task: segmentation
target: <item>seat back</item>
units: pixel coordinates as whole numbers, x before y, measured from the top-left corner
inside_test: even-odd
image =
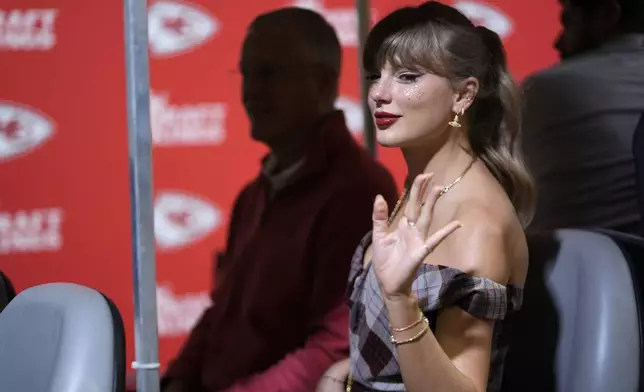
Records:
[[[509,347],[504,375],[503,391],[604,392],[602,391],[638,392],[642,351],[638,302],[639,294],[634,284],[629,262],[618,245],[609,237],[599,233],[567,229],[529,237],[530,265],[525,290],[524,307],[510,319],[506,337]]]
[[[638,191],[639,189],[638,196],[640,215],[640,235],[644,237],[644,111],[641,116],[633,136],[633,152],[637,177]]]
[[[5,274],[0,270],[0,312],[4,311],[3,310],[8,304],[16,295],[15,289],[11,282]]]
[[[0,315],[0,390],[28,392],[120,392],[124,391],[125,357],[124,331],[121,316],[112,302],[97,291],[83,286],[67,283],[52,283],[33,287],[23,291],[13,299]]]

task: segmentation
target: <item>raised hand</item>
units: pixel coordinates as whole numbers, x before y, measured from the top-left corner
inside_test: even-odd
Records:
[[[462,225],[457,221],[451,222],[430,236],[429,229],[435,204],[441,194],[442,188],[431,184],[432,174],[421,174],[415,178],[401,219],[393,232],[389,233],[388,216],[388,206],[383,197],[378,195],[374,203],[373,216],[372,264],[384,295],[391,300],[397,297],[408,297],[411,292],[411,286],[416,277],[418,269],[425,259],[440,243],[444,239]]]

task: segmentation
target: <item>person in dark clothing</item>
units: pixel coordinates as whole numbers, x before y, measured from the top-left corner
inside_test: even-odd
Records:
[[[217,284],[212,296],[213,306],[206,310],[163,380],[163,392],[222,391],[233,392],[311,392],[327,367],[348,353],[348,310],[336,306],[344,300],[352,253],[362,237],[371,228],[371,206],[376,195],[380,194],[393,204],[398,195],[392,176],[357,143],[348,131],[343,114],[335,109],[341,61],[341,48],[333,28],[319,15],[310,10],[287,8],[261,15],[250,26],[243,47],[240,66],[243,77],[243,100],[251,122],[251,136],[271,148],[259,175],[240,192],[233,210],[226,252],[220,256]]]
[[[562,57],[561,63],[533,75],[524,82],[523,148],[528,166],[534,176],[537,187],[537,203],[535,217],[529,229],[535,231],[569,227],[610,229],[628,233],[639,233],[641,220],[638,204],[638,187],[633,154],[633,138],[637,123],[644,110],[644,0],[562,0],[562,32],[554,45]]]

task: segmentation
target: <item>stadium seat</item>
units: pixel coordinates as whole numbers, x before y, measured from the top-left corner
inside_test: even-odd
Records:
[[[642,342],[639,287],[632,271],[631,261],[618,243],[605,234],[588,231],[566,229],[529,236],[530,266],[526,283],[523,309],[508,318],[503,343],[509,345],[504,374],[503,391],[602,392],[608,391],[635,392],[640,390]]]
[[[52,283],[29,288],[18,294],[0,314],[0,391],[38,392],[124,392],[125,379],[125,340],[123,323],[119,312],[112,301],[97,291],[80,285],[68,283]]]

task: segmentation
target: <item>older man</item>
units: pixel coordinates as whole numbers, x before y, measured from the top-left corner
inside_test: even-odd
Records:
[[[371,228],[371,210],[374,197],[380,193],[393,205],[396,198],[395,184],[389,173],[355,142],[346,127],[343,113],[333,109],[337,97],[341,62],[341,49],[334,30],[321,16],[309,10],[288,8],[261,15],[250,26],[244,43],[240,65],[243,76],[243,100],[251,122],[251,136],[271,148],[258,177],[241,191],[233,211],[226,253],[220,257],[220,278],[213,294],[214,305],[205,312],[180,354],[166,374],[164,391],[310,392],[330,365],[348,354],[348,315],[345,308],[331,312],[344,297],[351,256],[360,239]]]

